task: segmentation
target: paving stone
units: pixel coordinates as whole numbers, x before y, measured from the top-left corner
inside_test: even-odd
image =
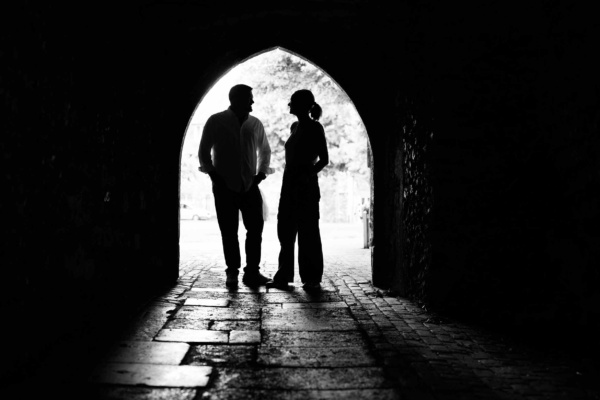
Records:
[[[385,300],[387,304],[392,305],[397,305],[402,304],[400,300],[396,298],[386,297],[384,297],[384,301]]]
[[[349,367],[372,366],[376,365],[376,361],[369,351],[366,347],[360,347],[354,346],[352,347],[261,347],[258,351],[258,364],[269,366],[298,367]]]
[[[353,316],[357,319],[367,320],[371,320],[371,316],[367,313],[365,312],[361,312],[353,310],[351,310]]]
[[[338,389],[346,389],[389,388],[394,387],[394,383],[386,378],[382,369],[377,367],[333,368],[264,368],[260,369],[224,368],[218,367],[217,372],[217,377],[214,382],[214,388],[218,390],[229,388],[262,389],[321,389],[325,390]]]
[[[197,389],[167,388],[163,388],[120,386],[115,386],[99,385],[94,389],[94,393],[89,398],[97,399],[116,400],[171,400],[175,399],[180,400],[195,400],[197,393]]]
[[[283,308],[281,303],[265,303],[261,308],[263,311],[267,309],[276,310],[280,310]],[[305,304],[303,303],[293,303],[296,304]],[[287,302],[286,304],[288,304]]]
[[[229,307],[225,308],[219,307],[206,307],[182,306],[175,315],[175,319],[209,320],[259,320],[261,309],[255,306],[243,307]]]
[[[229,390],[211,390],[204,392],[201,398],[203,400],[237,400],[241,399],[248,400],[263,400],[268,399],[291,400],[363,400],[367,399],[372,400],[397,400],[404,399],[396,389],[365,389],[343,390],[267,390],[245,389],[231,389]]]
[[[223,293],[236,292],[234,291],[229,291],[231,290],[225,287],[194,287],[190,289],[193,292],[218,292]]]
[[[245,300],[235,299],[230,301],[230,303],[229,307],[236,307],[234,308],[241,307],[262,307],[266,304],[262,298],[260,298],[256,301],[252,301],[250,302]]]
[[[240,278],[239,286],[236,288],[229,288],[223,287],[224,285],[220,287],[195,287],[191,288],[191,291],[200,292],[210,292],[233,293],[266,293],[267,290],[265,286],[253,287],[244,286],[242,283]]]
[[[246,331],[232,330],[229,335],[229,344],[257,344],[261,342],[261,335],[260,331]]]
[[[291,303],[284,303],[280,306],[285,309],[292,308],[347,308],[347,303],[343,302],[320,302],[312,303],[314,302]]]
[[[307,308],[303,309],[293,309],[277,310],[265,309],[263,313],[262,326],[264,330],[303,331],[332,331],[355,330],[358,328],[358,324],[351,316],[348,309],[342,308],[320,309]]]
[[[343,300],[336,292],[330,292],[310,293],[302,290],[298,290],[293,292],[271,292],[263,294],[263,300],[267,303],[287,303],[310,302],[339,302]]]
[[[174,343],[142,341],[125,341],[117,344],[109,353],[105,358],[105,362],[118,363],[134,363],[179,365],[191,346],[185,343]]]
[[[363,346],[367,343],[361,334],[357,331],[320,332],[294,331],[264,331],[262,345],[269,346],[316,347],[327,347],[331,346],[340,347],[344,347]]]
[[[155,340],[159,341],[172,342],[202,343],[228,343],[228,333],[223,331],[200,330],[192,329],[162,329],[156,337]]]
[[[201,280],[193,283],[193,288],[226,288],[225,282],[226,278],[226,274],[224,273],[217,274],[213,273],[204,273]]]
[[[228,399],[420,399],[464,400],[489,399],[560,399],[577,400],[597,397],[597,385],[589,371],[555,362],[561,357],[545,349],[533,355],[525,346],[517,346],[465,324],[447,322],[440,324],[424,309],[408,299],[389,296],[369,283],[370,269],[368,250],[357,252],[365,256],[359,259],[347,252],[333,255],[329,250],[325,252],[326,266],[322,293],[310,293],[303,290],[298,282],[292,292],[249,288],[240,283],[238,290],[229,290],[224,285],[224,266],[221,252],[213,256],[202,254],[193,259],[182,258],[179,283],[169,292],[154,300],[126,332],[133,339],[156,344],[187,345],[184,331],[220,332],[221,343],[191,342],[190,349],[180,363],[185,366],[213,366],[209,388],[173,388],[95,385],[95,389],[102,388],[107,399]],[[164,358],[142,352],[120,353],[121,366],[131,364],[127,361],[164,362]],[[260,331],[262,343],[229,344],[229,340],[236,335],[233,331]],[[265,274],[271,275],[277,270],[277,253],[265,253]],[[162,329],[174,331],[166,337],[177,341],[152,341]]]
[[[208,383],[212,368],[206,366],[172,365],[117,363],[106,363],[99,366],[91,375],[90,380],[93,383],[99,383],[123,385],[137,385],[161,387],[205,387]]]
[[[403,366],[406,364],[406,360],[400,359],[400,355],[393,355],[395,354],[389,355],[389,356],[385,354],[381,356],[381,360],[382,360],[384,366],[389,367],[396,367]]]
[[[214,299],[225,299],[230,300],[229,307],[244,306],[261,305],[263,304],[262,297],[263,295],[259,293],[240,293],[218,292],[202,292],[188,291],[185,295],[189,298]]]
[[[184,306],[194,306],[217,307],[227,307],[229,304],[229,300],[225,299],[205,299],[191,298],[187,298],[184,303]]]
[[[261,328],[261,324],[260,320],[226,320],[222,321],[215,321],[210,324],[210,330],[227,331],[232,331],[236,330],[245,331],[259,331]]]
[[[264,286],[253,287],[245,286],[241,283],[241,278],[240,280],[240,286],[235,290],[233,290],[238,292],[236,293],[266,293],[268,289]]]
[[[187,329],[208,330],[212,327],[212,320],[203,320],[183,318],[178,318],[168,321],[164,326],[164,328],[175,329]]]
[[[440,345],[443,343],[433,336],[426,335],[422,335],[419,333],[423,342],[431,346],[436,345]]]
[[[203,365],[239,367],[254,365],[256,363],[257,353],[256,345],[232,345],[220,344],[218,345],[192,345],[190,350],[184,360],[182,364],[191,365]]]
[[[301,283],[298,284],[294,283],[289,283],[289,289],[285,290],[276,288],[267,288],[267,293],[282,293],[299,292],[303,292],[308,293],[303,288]],[[321,282],[321,286],[318,292],[310,292],[313,293],[335,292],[337,291],[335,286],[325,282]]]
[[[435,352],[438,353],[451,353],[455,351],[451,348],[447,346],[441,345],[430,345],[430,349]]]
[[[176,305],[172,305],[167,307],[162,306],[158,307],[150,307],[134,320],[125,332],[121,335],[123,340],[134,340],[151,341],[156,334],[160,331],[167,321],[170,316],[176,309]]]
[[[286,289],[271,288],[267,288],[267,293],[283,293],[292,292],[300,290],[300,288],[292,283],[288,283],[289,289],[285,290]]]

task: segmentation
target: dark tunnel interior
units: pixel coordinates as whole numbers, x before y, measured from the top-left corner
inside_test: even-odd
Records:
[[[385,3],[316,0],[304,3],[207,1],[13,3],[5,12],[1,31],[0,94],[4,106],[2,150],[4,170],[2,202],[2,310],[13,347],[7,351],[6,374],[11,380],[53,352],[101,332],[110,335],[133,314],[152,296],[169,289],[179,278],[179,175],[181,146],[188,121],[199,101],[221,75],[251,55],[281,45],[325,69],[351,97],[369,133],[373,184],[371,262],[373,285],[395,296],[410,299],[442,318],[457,318],[519,337],[543,338],[553,342],[596,335],[599,321],[600,181],[599,88],[598,25],[584,4],[555,2],[442,4],[434,1]],[[22,350],[34,341],[45,351]]]

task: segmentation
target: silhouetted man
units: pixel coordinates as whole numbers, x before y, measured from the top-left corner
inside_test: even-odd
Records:
[[[231,87],[229,94],[230,105],[227,110],[214,114],[208,118],[203,130],[199,148],[200,171],[207,173],[212,181],[218,223],[221,233],[226,266],[226,286],[231,287],[237,286],[241,261],[238,237],[239,217],[240,212],[247,232],[245,241],[246,263],[244,270],[243,282],[250,286],[264,285],[270,280],[259,272],[263,225],[262,199],[258,186],[272,171],[270,165],[271,150],[261,121],[248,113],[252,112],[253,96],[251,87],[242,84]]]

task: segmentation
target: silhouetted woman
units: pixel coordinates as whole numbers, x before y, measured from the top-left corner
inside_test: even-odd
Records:
[[[303,89],[294,93],[289,104],[291,114],[295,114],[298,120],[292,124],[290,136],[285,144],[285,165],[279,205],[277,230],[281,248],[278,260],[278,270],[269,286],[284,289],[289,289],[288,283],[294,281],[294,252],[296,237],[298,237],[298,254],[299,274],[305,290],[319,290],[323,272],[323,256],[319,225],[319,207],[320,193],[317,174],[329,163],[327,144],[323,127],[318,121],[322,112],[311,91]]]

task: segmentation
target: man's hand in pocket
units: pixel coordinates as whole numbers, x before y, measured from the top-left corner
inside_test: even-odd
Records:
[[[265,178],[266,180],[266,174],[263,172],[259,172],[258,174],[254,176],[254,179],[253,184],[255,185],[259,185]]]

